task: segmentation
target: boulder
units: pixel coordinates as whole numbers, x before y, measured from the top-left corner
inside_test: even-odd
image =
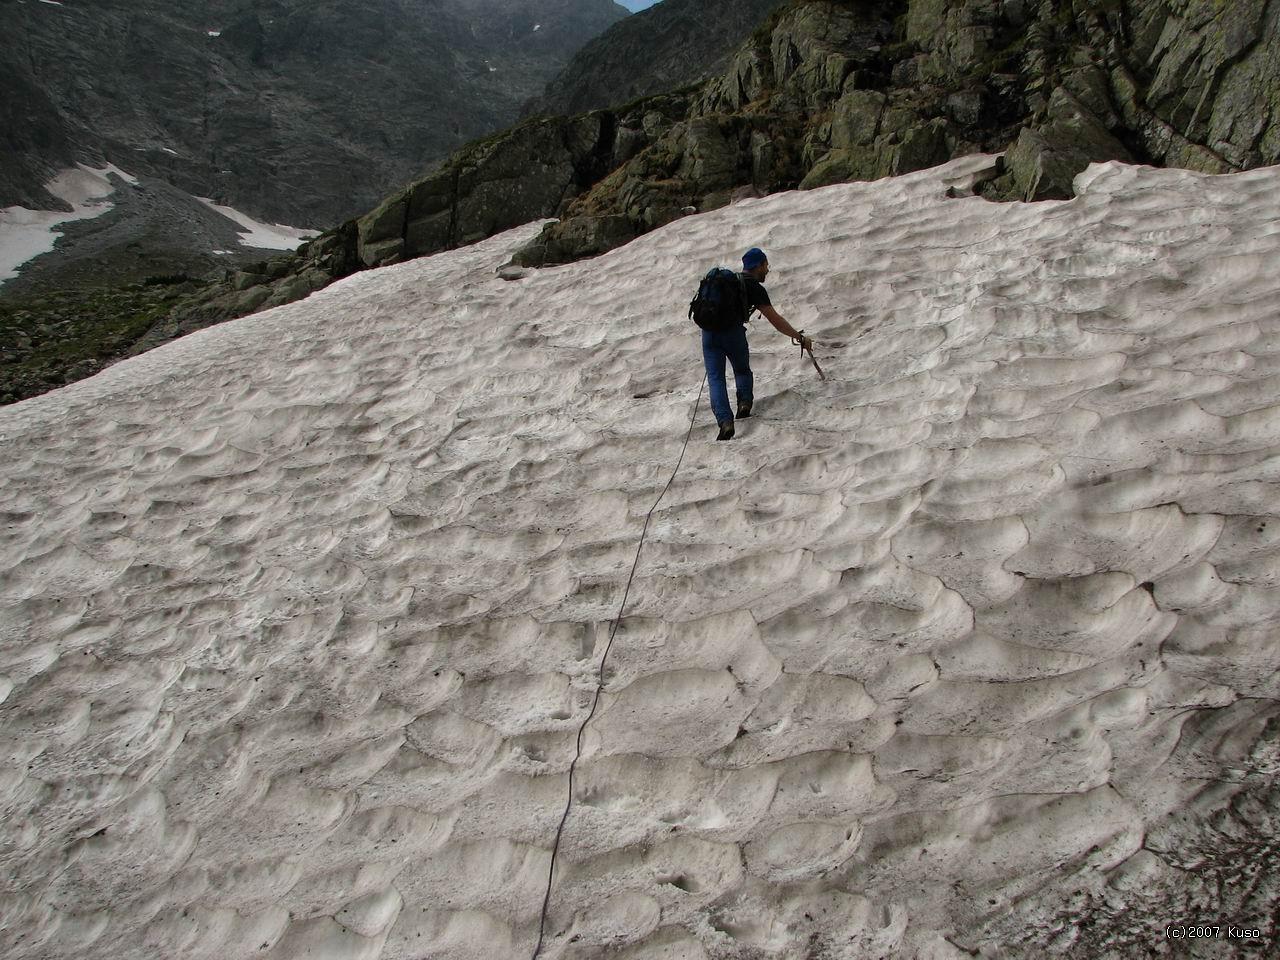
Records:
[[[696,193],[725,188],[736,182],[741,165],[742,152],[734,125],[719,117],[703,117],[691,121],[684,130],[682,149],[683,159],[677,175],[689,181]]]
[[[875,141],[887,101],[886,95],[878,91],[854,89],[844,94],[834,106],[831,123],[831,144],[834,149],[843,150],[870,145]]]
[[[232,315],[241,316],[247,315],[257,310],[272,294],[271,288],[266,286],[260,286],[245,291],[242,295],[228,305]]]
[[[778,150],[774,139],[762,131],[753,131],[751,138],[751,150],[752,188],[755,189],[757,185],[768,184],[774,180],[778,159]]]
[[[800,189],[811,189],[836,183],[877,179],[881,164],[880,153],[873,147],[868,146],[832,150],[814,165],[800,183]]]
[[[605,131],[612,129],[613,117],[594,114],[583,117],[539,119],[473,145],[440,169],[389,200],[358,222],[360,260],[367,266],[385,264],[479,240],[513,226],[554,215],[581,176],[591,177],[597,168],[608,168],[607,156],[612,153],[612,144],[605,145]]]
[[[779,22],[772,35],[770,49],[773,62],[773,82],[775,86],[788,88],[808,109],[819,109],[835,101],[840,95],[846,79],[857,67],[873,59],[883,39],[891,32],[891,26],[882,12],[872,5],[850,9],[836,4],[819,2],[794,6]]]
[[[937,38],[946,25],[950,0],[909,0],[905,26],[905,39],[925,50],[931,50],[935,48]]]
[[[982,90],[972,89],[957,91],[947,96],[945,103],[947,115],[957,124],[970,127],[978,125],[982,118],[985,107],[985,98]]]
[[[404,250],[417,250],[428,251],[448,249],[454,242],[454,216],[451,209],[446,208],[444,211],[418,218],[409,224],[404,238]]]
[[[902,136],[899,143],[891,147],[887,153],[887,175],[898,175],[927,168],[945,162],[949,157],[946,136],[946,121],[939,119],[934,119],[910,127]]]
[[[615,169],[628,161],[648,145],[650,139],[643,129],[626,126],[619,126],[615,132],[611,166]]]
[[[512,227],[554,214],[573,180],[573,167],[567,155],[532,163],[525,175],[513,177],[480,178],[470,193],[458,200],[455,230],[457,244],[472,243]],[[408,248],[412,256],[443,249],[440,244],[421,248],[413,246]]]
[[[1063,75],[1062,87],[1067,92],[1108,130],[1115,130],[1121,127],[1122,121],[1113,101],[1109,79],[1105,70],[1095,64],[1089,64],[1072,69]]]
[[[975,69],[988,54],[994,31],[990,26],[959,26],[954,32],[948,35],[945,50],[946,61],[954,75],[961,76]]]
[[[769,54],[753,45],[742,48],[732,60],[724,76],[708,84],[696,107],[696,113],[734,112],[763,97],[772,84]]]
[[[371,212],[357,221],[359,258],[364,266],[375,266],[385,263],[402,252],[408,207],[408,194],[401,194],[389,198]]]
[[[1074,195],[1072,185],[1075,177],[1091,163],[1112,160],[1132,160],[1130,153],[1091,112],[1063,88],[1059,86],[1050,97],[1048,122],[1036,129],[1024,127],[1006,157],[1010,180],[1006,187],[1012,197],[1025,200],[1068,199]]]
[[[361,243],[359,256],[363,267],[373,267],[394,264],[403,260],[405,253],[405,244],[403,238],[391,238],[371,243]]]
[[[451,167],[414,184],[409,188],[407,197],[408,207],[406,218],[409,223],[438,214],[451,209],[457,195],[457,171]]]
[[[246,270],[232,272],[228,280],[231,289],[237,291],[243,291],[267,282],[267,278],[260,274]]]
[[[281,280],[273,285],[270,295],[261,303],[264,308],[276,306],[296,301],[328,285],[332,279],[321,271],[313,268],[307,268],[300,273]]]
[[[1008,172],[985,195],[992,199],[1019,199],[1027,201],[1045,199],[1066,199],[1072,196],[1072,181],[1079,168],[1077,163],[1059,153],[1043,134],[1029,127],[1024,127],[1005,157]]]
[[[638,232],[627,217],[620,215],[584,216],[569,221],[548,225],[536,238],[515,254],[510,263],[519,267],[534,267],[552,263],[563,263],[606,252],[635,238]]]

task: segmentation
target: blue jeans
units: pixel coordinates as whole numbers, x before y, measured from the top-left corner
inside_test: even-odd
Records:
[[[729,329],[721,331],[702,330],[703,355],[710,392],[710,403],[718,423],[727,420],[733,420],[733,413],[729,403],[725,371],[726,357],[732,365],[737,398],[740,404],[753,402],[753,376],[750,368],[749,351],[745,326],[735,325]]]

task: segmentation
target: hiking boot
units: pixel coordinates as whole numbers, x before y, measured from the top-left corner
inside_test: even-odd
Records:
[[[736,418],[741,419],[749,418],[751,416],[752,406],[753,405],[752,401],[746,401],[744,402],[739,402]]]
[[[717,441],[723,441],[733,439],[735,432],[734,420],[725,420],[718,423],[719,429],[719,433],[717,437]]]

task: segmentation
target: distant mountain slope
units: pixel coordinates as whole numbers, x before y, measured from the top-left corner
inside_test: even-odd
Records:
[[[559,75],[549,82],[543,95],[526,104],[521,115],[570,114],[623,104],[640,97],[665,92],[713,76],[722,70],[735,48],[744,41],[772,10],[782,5],[782,0],[666,0],[620,22],[582,48]]]
[[[520,104],[543,85],[581,45],[627,14],[611,0],[368,0],[357,5],[333,0],[211,0],[201,3],[148,0],[66,0],[60,3],[2,1],[5,35],[0,56],[0,205],[50,206],[41,186],[58,169],[77,161],[111,161],[132,174],[157,177],[192,193],[215,197],[269,221],[328,226],[367,208],[458,146],[513,122]]]

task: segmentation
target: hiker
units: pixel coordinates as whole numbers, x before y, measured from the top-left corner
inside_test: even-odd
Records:
[[[741,320],[721,329],[702,329],[703,356],[710,390],[710,400],[719,430],[717,441],[732,439],[735,432],[734,419],[729,401],[725,371],[726,357],[732,366],[738,403],[737,419],[750,417],[753,401],[753,382],[745,324],[753,309],[757,310],[782,334],[800,342],[803,349],[812,351],[812,341],[794,328],[774,309],[763,285],[769,271],[769,263],[766,255],[761,249],[753,247],[743,255],[741,278],[746,299],[746,307]]]

